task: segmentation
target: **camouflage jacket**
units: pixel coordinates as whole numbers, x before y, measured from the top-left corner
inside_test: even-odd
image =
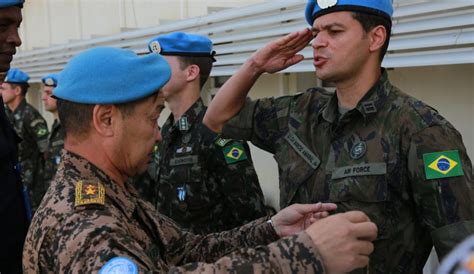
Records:
[[[236,227],[258,218],[266,215],[263,194],[252,162],[249,148],[247,143],[235,140],[223,139],[203,125],[202,121],[206,108],[199,98],[174,125],[173,116],[169,117],[162,129],[163,142],[159,146],[157,178],[157,195],[155,203],[159,212],[171,218],[184,228],[196,233],[207,233],[221,231]]]
[[[1,184],[0,191],[0,218],[1,222],[0,229],[0,273],[21,273],[21,258],[23,243],[28,227],[28,222],[25,211],[22,194],[22,186],[19,173],[14,167],[18,164],[17,147],[19,139],[6,115],[2,98],[0,95],[0,180]]]
[[[69,152],[63,151],[59,169],[39,208],[34,217],[25,242],[23,257],[24,273],[95,273],[114,257],[126,257],[138,267],[139,274],[151,271],[158,273],[294,273],[298,272],[313,273],[325,273],[320,258],[309,236],[304,232],[290,237],[284,238],[270,244],[277,236],[271,225],[262,218],[236,229],[220,233],[205,235],[196,235],[183,231],[170,219],[158,213],[151,204],[141,199],[133,186],[126,184],[122,187],[113,182],[111,178],[87,160]],[[250,246],[258,246],[255,250]]]
[[[48,133],[47,123],[40,113],[23,99],[17,108],[12,113],[7,107],[7,115],[13,125],[16,132],[22,140],[19,144],[19,159],[21,166],[23,180],[25,184],[29,189],[32,209],[35,209],[39,204],[45,192],[43,176],[44,160],[44,153],[47,149]]]
[[[440,258],[467,235],[474,233],[474,187],[471,161],[468,157],[460,135],[452,125],[427,105],[405,94],[390,84],[385,70],[380,79],[359,102],[356,108],[339,117],[337,96],[320,89],[311,89],[299,95],[263,99],[247,103],[240,113],[225,125],[222,135],[250,140],[256,145],[272,153],[278,164],[280,179],[280,202],[282,207],[292,203],[332,202],[337,203],[339,212],[358,209],[367,213],[378,226],[378,237],[375,243],[375,250],[370,259],[370,273],[421,273],[433,243]]]
[[[48,144],[46,156],[44,172],[45,184],[46,190],[50,182],[53,178],[59,165],[60,159],[60,153],[64,145],[64,133],[59,120],[55,119],[53,124],[51,130],[48,140]]]

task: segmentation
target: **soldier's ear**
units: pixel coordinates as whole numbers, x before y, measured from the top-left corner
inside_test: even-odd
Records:
[[[378,25],[368,32],[369,39],[370,42],[369,49],[372,53],[373,52],[380,50],[383,46],[387,38],[387,32],[384,26],[380,25]]]
[[[23,95],[22,94],[22,90],[20,86],[18,85],[14,85],[14,89],[12,90],[14,90],[14,94],[17,96]]]
[[[200,73],[200,69],[198,65],[192,64],[193,65],[189,65],[186,69],[187,78],[186,80],[190,82],[195,80],[197,79],[199,80]]]
[[[93,113],[92,120],[93,126],[98,135],[105,137],[112,137],[114,134],[114,127],[117,117],[118,112],[118,108],[114,105],[95,105],[93,109]]]

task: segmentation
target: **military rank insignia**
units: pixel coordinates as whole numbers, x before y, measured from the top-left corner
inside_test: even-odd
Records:
[[[101,183],[93,181],[84,181],[80,180],[82,181],[77,182],[75,190],[75,206],[81,206],[85,205],[94,204],[105,205],[105,191],[104,187]]]
[[[245,150],[242,144],[236,144],[234,145],[228,146],[223,148],[223,151],[225,159],[228,164],[231,164],[242,161],[247,159],[247,154],[246,156]]]
[[[223,147],[231,141],[233,140],[231,139],[217,138],[217,141],[216,139],[215,144],[219,146],[219,147]]]
[[[451,151],[445,151],[441,152],[427,153],[423,155],[424,167],[427,180],[431,179],[446,178],[460,176],[464,175],[460,158],[459,153],[456,149]]]

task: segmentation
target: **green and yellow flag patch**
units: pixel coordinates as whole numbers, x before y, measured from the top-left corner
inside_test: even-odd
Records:
[[[243,147],[242,144],[234,144],[236,145],[228,146],[223,148],[223,152],[225,157],[226,162],[229,164],[235,163],[247,159],[247,156]]]
[[[429,153],[424,154],[423,157],[426,179],[431,179],[446,178],[460,176],[464,175],[460,158],[459,153],[456,149],[451,151],[448,151]]]

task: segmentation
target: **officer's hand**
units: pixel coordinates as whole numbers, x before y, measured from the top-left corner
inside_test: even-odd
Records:
[[[310,236],[321,255],[324,264],[328,273],[338,273],[349,272],[354,269],[366,266],[369,262],[369,255],[373,252],[374,248],[372,241],[376,239],[377,235],[377,228],[363,212],[357,211],[351,211],[345,213],[333,215],[316,222],[306,229],[306,233]]]
[[[303,56],[297,53],[307,46],[312,38],[312,32],[308,29],[301,30],[303,31],[294,32],[271,42],[264,47],[253,54],[249,60],[252,64],[259,72],[264,73],[262,72],[273,73],[282,70],[303,60]]]
[[[318,203],[316,204],[294,204],[287,207],[282,210],[275,215],[271,219],[275,230],[280,237],[283,237],[295,234],[302,231],[316,221],[329,215],[328,211],[335,210],[337,206],[332,203]]]

